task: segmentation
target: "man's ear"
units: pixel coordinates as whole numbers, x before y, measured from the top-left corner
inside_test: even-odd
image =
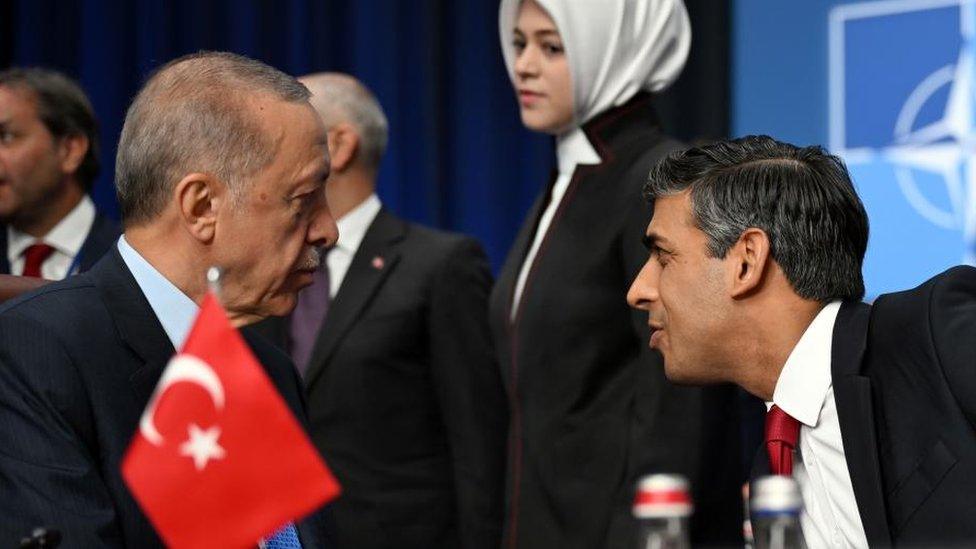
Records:
[[[183,177],[175,187],[174,192],[184,228],[195,238],[202,243],[208,243],[213,240],[216,230],[217,213],[222,206],[229,201],[229,190],[226,185],[209,174],[197,173],[191,173]]]
[[[727,259],[733,268],[731,290],[731,298],[737,298],[745,296],[756,291],[762,283],[767,269],[767,263],[771,261],[769,236],[762,230],[757,228],[748,228],[740,236],[738,240],[728,252]]]
[[[328,132],[328,147],[331,160],[331,172],[340,172],[346,169],[353,161],[358,153],[360,139],[354,127],[348,123],[342,122],[333,126]]]
[[[78,134],[74,135],[67,135],[59,139],[60,168],[63,174],[68,175],[73,174],[77,171],[84,159],[90,146],[88,138],[83,135]]]

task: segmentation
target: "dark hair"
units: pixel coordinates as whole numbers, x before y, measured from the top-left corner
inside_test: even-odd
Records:
[[[228,183],[235,198],[241,198],[248,177],[268,165],[278,152],[274,136],[267,135],[254,112],[253,98],[265,96],[287,102],[308,104],[309,91],[294,78],[261,62],[234,53],[205,51],[184,56],[169,62],[151,75],[128,109],[118,146],[115,172],[116,192],[124,224],[128,226],[150,220],[162,211],[173,186],[187,173],[197,171],[215,174]]]
[[[695,225],[707,235],[709,254],[722,259],[747,228],[759,228],[769,236],[772,258],[779,264],[797,294],[804,298],[824,302],[836,299],[859,300],[865,295],[861,269],[868,238],[868,220],[843,161],[818,146],[800,148],[765,136],[749,136],[672,153],[652,169],[644,189],[645,196],[651,205],[657,197],[676,194],[689,189]]]
[[[12,68],[0,72],[0,86],[9,88],[26,90],[32,94],[40,120],[55,138],[70,136],[85,136],[88,141],[88,149],[76,173],[78,180],[86,191],[90,190],[100,170],[98,124],[90,101],[77,83],[63,74],[54,70],[39,68]]]

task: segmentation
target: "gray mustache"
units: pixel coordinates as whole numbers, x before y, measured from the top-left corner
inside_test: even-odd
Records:
[[[324,257],[323,251],[319,248],[309,248],[302,260],[299,266],[299,270],[315,270],[320,267],[322,258]]]

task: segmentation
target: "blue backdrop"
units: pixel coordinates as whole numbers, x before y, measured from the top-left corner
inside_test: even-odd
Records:
[[[553,163],[551,139],[525,130],[519,121],[516,101],[503,66],[497,30],[497,0],[0,0],[0,65],[40,65],[59,69],[78,79],[89,94],[102,125],[104,170],[93,192],[97,204],[111,215],[117,213],[112,182],[115,148],[127,105],[150,70],[180,55],[204,49],[233,51],[257,58],[294,75],[326,70],[348,72],[360,78],[376,93],[391,123],[390,145],[379,176],[379,197],[395,212],[411,220],[475,235],[482,241],[497,271],[528,207],[547,180]],[[724,136],[728,127],[728,5],[710,0],[688,2],[694,32],[691,58],[681,79],[658,101],[665,128],[685,139]]]
[[[916,0],[785,2],[774,0],[742,0],[736,4],[734,16],[734,134],[767,133],[798,144],[824,144],[845,159],[871,219],[871,235],[864,269],[869,296],[914,286],[948,267],[963,262],[976,263],[976,85],[976,6],[968,0]]]

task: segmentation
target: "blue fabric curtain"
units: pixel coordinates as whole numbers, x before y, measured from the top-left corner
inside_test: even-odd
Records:
[[[112,179],[116,143],[128,104],[149,71],[177,56],[203,49],[232,51],[254,57],[294,75],[326,70],[348,72],[360,78],[375,92],[389,117],[391,128],[390,145],[379,176],[379,194],[386,206],[408,219],[477,236],[484,244],[497,270],[526,210],[548,175],[551,165],[551,141],[521,128],[516,103],[502,64],[497,31],[497,3],[490,1],[413,0],[216,0],[13,0],[0,9],[0,62],[4,65],[37,65],[59,69],[79,80],[91,98],[101,123],[104,169],[92,193],[97,204],[110,215],[117,216]]]
[[[101,124],[103,172],[92,193],[101,210],[117,217],[112,178],[116,144],[127,105],[150,70],[178,56],[203,49],[232,51],[256,58],[294,75],[327,70],[349,72],[365,82],[378,96],[391,123],[390,146],[379,175],[379,195],[387,207],[408,219],[474,235],[483,242],[495,269],[499,268],[527,209],[546,181],[553,164],[552,140],[524,129],[519,121],[516,101],[503,66],[497,31],[497,0],[0,0],[0,66],[45,66],[58,69],[79,80],[91,98]],[[658,103],[665,127],[683,139],[723,136],[728,128],[727,2],[688,1],[694,32],[692,55],[681,79]]]

